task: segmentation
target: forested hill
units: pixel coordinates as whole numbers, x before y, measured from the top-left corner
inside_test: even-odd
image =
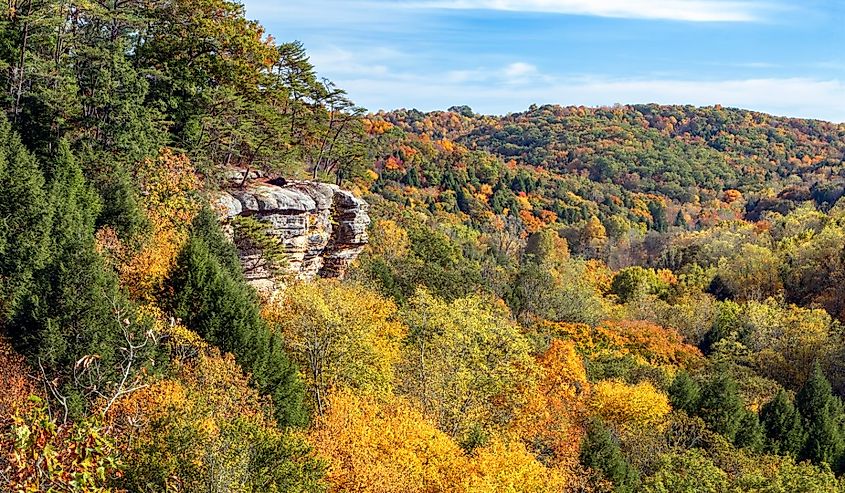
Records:
[[[464,106],[426,114],[414,111],[367,114],[344,91],[318,74],[301,42],[274,39],[236,3],[224,0],[115,1],[11,0],[0,20],[0,491],[93,493],[306,492],[452,493],[671,492],[842,493],[845,489],[845,219],[844,126],[720,108],[637,106],[594,108],[546,106],[500,118],[477,115]],[[267,287],[258,293],[246,277]]]
[[[377,115],[408,132],[436,139],[448,139],[474,150],[488,151],[504,160],[537,167],[558,175],[575,175],[608,186],[634,192],[658,193],[678,202],[704,201],[717,197],[726,189],[737,189],[754,199],[815,200],[819,205],[834,203],[841,195],[845,157],[845,125],[820,121],[778,117],[750,111],[717,107],[636,105],[597,108],[552,106],[534,107],[525,112],[499,117],[476,115],[468,107],[455,107],[447,112],[424,113],[402,110]]]
[[[689,229],[708,227],[727,219],[759,220],[768,212],[786,213],[809,201],[821,210],[828,210],[845,192],[845,125],[819,121],[775,117],[751,111],[713,107],[639,105],[604,108],[545,106],[502,117],[476,115],[468,107],[452,107],[450,111],[423,113],[411,109],[371,115],[367,123],[379,173],[379,182],[389,195],[392,183],[417,185],[472,216],[525,210],[516,201],[521,196],[530,202],[531,218],[522,212],[522,220],[574,224],[595,217],[614,232],[632,225],[662,232],[673,226]],[[483,188],[489,199],[473,200]],[[431,202],[431,196],[417,198]],[[444,197],[439,192],[452,190]]]

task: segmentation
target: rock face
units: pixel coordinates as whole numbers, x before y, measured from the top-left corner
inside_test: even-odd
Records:
[[[242,187],[234,187],[220,194],[217,201],[224,223],[230,224],[237,216],[249,216],[267,224],[267,233],[280,239],[283,246],[287,273],[299,279],[310,280],[317,277],[340,278],[344,276],[350,263],[357,258],[368,241],[367,228],[370,222],[367,203],[351,193],[331,184],[306,181],[273,182],[250,176],[259,180],[250,180]],[[260,251],[251,251],[240,246],[240,257],[248,281],[261,291],[276,289],[282,278],[267,268]]]

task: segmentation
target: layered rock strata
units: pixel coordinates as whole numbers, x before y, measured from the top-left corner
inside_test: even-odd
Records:
[[[306,181],[271,181],[258,178],[220,193],[217,202],[224,222],[230,224],[238,216],[249,216],[267,224],[266,233],[280,239],[286,261],[282,273],[305,281],[318,277],[343,278],[350,263],[356,259],[368,242],[367,229],[370,222],[367,203],[350,192],[331,184]],[[282,276],[268,268],[260,252],[241,248],[239,252],[247,280],[261,291],[277,289]]]

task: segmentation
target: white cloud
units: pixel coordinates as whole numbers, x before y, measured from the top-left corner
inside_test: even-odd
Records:
[[[537,74],[538,71],[536,66],[523,62],[515,62],[505,67],[504,71],[504,75],[509,78],[521,78]]]
[[[550,13],[622,18],[673,20],[693,22],[750,22],[762,20],[769,11],[774,8],[771,4],[760,1],[708,0],[432,0],[404,4],[408,7],[436,9],[488,10],[520,12]]]
[[[443,109],[455,105],[467,104],[480,113],[499,114],[523,110],[532,104],[551,104],[595,106],[644,103],[709,105],[720,104],[724,106],[745,108],[785,116],[815,118],[845,123],[845,83],[837,79],[787,78],[770,78],[723,80],[703,80],[654,78],[632,79],[599,77],[555,78],[536,73],[530,84],[512,85],[502,70],[493,71],[476,70],[463,77],[447,74],[391,73],[376,79],[367,77],[338,77],[336,81],[360,104],[372,110],[415,107],[421,110]]]
[[[308,51],[310,61],[315,65],[320,73],[325,72],[348,75],[363,74],[378,76],[386,75],[389,71],[388,66],[392,62],[408,57],[401,52],[388,48],[370,47],[366,50],[354,51],[334,46],[325,46]]]
[[[318,24],[363,25],[378,25],[380,29],[394,29],[393,23],[398,21],[401,25],[414,19],[410,16],[402,15],[402,11],[474,10],[577,15],[617,18],[667,20],[691,22],[756,22],[771,18],[773,13],[786,9],[781,0],[311,0],[307,2],[280,2],[276,0],[245,0],[249,16],[284,16],[288,19]]]

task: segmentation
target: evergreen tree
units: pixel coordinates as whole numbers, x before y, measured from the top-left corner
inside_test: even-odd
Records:
[[[802,459],[810,460],[817,463],[827,463],[835,470],[839,469],[845,446],[845,439],[842,428],[843,416],[842,403],[837,397],[833,395],[831,386],[817,363],[813,373],[796,396],[796,405],[803,419],[804,428],[807,434],[807,439],[801,455]]]
[[[461,212],[468,213],[470,212],[470,204],[467,191],[463,187],[459,187],[456,192],[456,199],[458,207]]]
[[[0,115],[0,324],[14,312],[19,302],[31,285],[33,275],[48,259],[48,248],[50,216],[44,178],[35,159],[25,148],[4,116]]]
[[[806,437],[802,424],[801,416],[785,391],[781,389],[774,398],[763,406],[760,413],[760,420],[765,433],[766,443],[765,448],[767,452],[795,457],[802,451]]]
[[[245,283],[234,247],[223,235],[212,213],[205,209],[193,223],[191,237],[178,258],[177,267],[168,282],[170,291],[162,296],[162,303],[169,303],[174,315],[180,318],[187,326],[224,351],[232,353],[241,367],[252,376],[255,385],[262,393],[272,396],[278,422],[283,425],[304,425],[308,419],[303,407],[304,387],[298,377],[297,369],[284,353],[279,336],[273,334],[260,315],[255,291]]]
[[[71,415],[80,415],[93,400],[103,398],[107,400],[125,390],[124,386],[142,371],[142,366],[153,357],[153,344],[145,342],[148,327],[134,316],[133,308],[120,291],[116,276],[107,268],[95,248],[93,227],[100,208],[96,195],[87,184],[66,142],[62,141],[50,168],[52,177],[49,188],[50,208],[53,218],[50,236],[50,261],[34,275],[34,287],[9,325],[13,339],[45,372],[51,381],[57,382],[51,396]]]
[[[734,442],[737,447],[745,448],[755,452],[762,451],[764,444],[764,433],[757,413],[746,409],[740,421],[739,428],[736,434]]]
[[[722,371],[702,388],[698,414],[712,430],[723,435],[730,441],[734,441],[744,416],[745,412],[736,382],[728,373]]]
[[[689,225],[685,216],[683,210],[679,210],[674,221],[673,226],[685,229],[689,229]]]
[[[421,186],[421,181],[416,167],[412,167],[409,168],[404,176],[402,182],[410,186],[417,187]]]
[[[676,376],[668,390],[671,405],[673,409],[685,411],[688,414],[692,415],[697,411],[700,397],[700,389],[698,384],[691,377],[687,372],[681,371]]]
[[[639,476],[635,468],[631,466],[621,452],[618,442],[607,428],[599,420],[594,420],[588,424],[587,431],[581,445],[580,460],[583,465],[601,473],[605,478],[615,484],[615,492],[634,492],[639,482]]]
[[[659,232],[666,232],[668,229],[668,222],[665,204],[661,201],[652,201],[648,203],[648,210],[652,217],[652,229]]]

